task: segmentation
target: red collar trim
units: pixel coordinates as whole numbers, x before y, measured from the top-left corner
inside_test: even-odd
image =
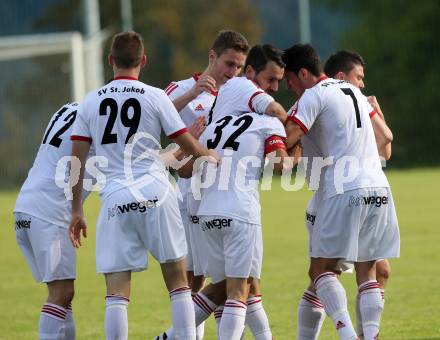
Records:
[[[193,75],[193,79],[197,82],[200,77],[200,75],[203,73],[196,73]],[[213,96],[217,96],[218,95],[218,91],[210,91],[210,92]]]
[[[319,83],[324,80],[328,79],[329,78],[325,75],[323,75],[319,78],[318,79],[315,85]]]
[[[123,79],[128,80],[137,80],[139,79],[135,77],[125,76],[117,76],[119,77],[115,77],[114,80],[119,80]]]

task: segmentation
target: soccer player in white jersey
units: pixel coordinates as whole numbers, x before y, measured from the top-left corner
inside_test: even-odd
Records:
[[[322,197],[319,203],[310,242],[311,266],[310,273],[318,296],[326,311],[332,318],[341,339],[357,339],[356,335],[348,313],[345,290],[336,277],[336,267],[339,261],[354,262],[360,294],[360,308],[364,325],[363,329],[365,339],[373,339],[378,336],[380,316],[383,306],[375,269],[376,260],[383,258],[398,257],[400,246],[398,225],[389,185],[381,167],[377,144],[382,144],[375,136],[371,121],[373,110],[365,96],[355,87],[345,82],[329,78],[323,79],[311,88],[306,89],[299,100],[297,109],[287,127],[288,135],[287,146],[291,147],[307,134],[314,143],[319,154],[328,161],[319,185]],[[315,60],[302,51],[310,46],[296,45],[286,51],[285,57],[286,69],[291,72],[288,85],[294,88],[300,88],[302,78],[306,77]]]
[[[17,241],[36,281],[46,283],[48,288],[48,297],[41,311],[38,330],[40,339],[62,339],[71,340],[75,339],[75,325],[71,305],[74,294],[74,281],[76,277],[76,252],[69,239],[68,231],[71,215],[71,203],[66,197],[63,189],[57,186],[55,178],[58,161],[71,154],[72,144],[70,137],[72,127],[77,115],[78,103],[71,103],[63,106],[53,115],[47,128],[33,165],[19,193],[14,210]]]
[[[202,74],[198,73],[187,79],[171,83],[165,90],[169,97],[173,102],[181,117],[186,126],[192,125],[198,117],[202,116],[207,118],[213,104],[217,95],[217,89],[221,87],[226,81],[238,75],[244,64],[249,47],[247,42],[243,35],[237,32],[236,31],[220,31],[213,43],[208,55],[209,62],[208,66]],[[185,227],[189,249],[191,248],[191,239],[187,221],[189,221],[189,217],[187,211],[186,195],[189,188],[189,181],[186,179],[179,179],[178,184],[182,198],[179,202],[179,208],[181,212]],[[193,269],[190,249],[187,259],[189,281],[193,292],[199,291],[203,284],[203,277],[200,276],[193,278]]]
[[[186,154],[196,156],[216,156],[215,152],[203,148],[189,133],[174,107],[164,91],[147,85],[137,80],[141,69],[146,65],[146,59],[141,36],[133,31],[114,35],[109,60],[114,72],[114,80],[101,88],[89,93],[81,104],[71,137],[73,144],[72,154],[81,161],[81,170],[78,184],[73,187],[72,220],[70,227],[71,239],[76,247],[81,246],[81,235],[86,236],[86,227],[80,199],[84,158],[91,144],[95,147],[96,155],[107,158],[108,164],[100,169],[107,179],[100,192],[102,203],[97,229],[96,259],[98,272],[104,274],[107,288],[105,322],[106,339],[128,339],[127,307],[130,295],[131,273],[147,269],[147,250],[160,262],[164,280],[171,297],[173,326],[179,339],[195,339],[194,311],[185,271],[186,241],[175,194],[169,182],[166,170],[158,155],[161,129],[180,146]]]
[[[209,125],[200,138],[201,143],[218,151],[223,157],[225,169],[209,169],[201,177],[214,176],[215,179],[210,187],[202,189],[200,204],[196,215],[200,218],[200,230],[202,234],[199,250],[200,260],[212,280],[213,286],[226,280],[227,296],[219,328],[219,339],[240,339],[244,329],[248,305],[247,300],[251,279],[260,279],[262,259],[261,210],[259,200],[258,185],[266,154],[276,151],[276,155],[283,158],[287,156],[283,140],[285,133],[283,124],[276,118],[254,113],[249,113],[240,116],[228,115]],[[206,315],[214,306],[203,298],[200,305]],[[272,339],[270,329],[268,334],[254,334],[256,339]],[[203,312],[196,311],[196,320]],[[282,164],[277,164],[280,172]]]
[[[246,113],[251,110],[248,104],[254,93],[258,92],[259,102],[257,108],[259,114],[273,113],[283,117],[287,115],[281,105],[275,102],[269,94],[277,91],[279,82],[283,78],[284,66],[281,56],[283,52],[270,45],[255,45],[249,52],[245,66],[245,77],[240,82],[243,88],[237,88],[243,95],[235,97],[235,92],[230,90],[222,91],[226,85],[220,87],[215,106],[222,116],[214,115],[218,119],[222,118],[226,111],[221,109],[223,105],[229,105],[230,113],[237,116]],[[196,324],[200,324],[214,312],[216,321],[219,322],[223,309],[222,305],[226,298],[226,285],[224,281],[214,285],[210,284],[194,297],[194,301],[196,313]],[[251,291],[247,302],[249,307],[246,317],[246,324],[257,339],[271,339],[271,332],[268,320],[263,307],[259,279],[253,279],[251,286]],[[195,201],[191,192],[188,196],[188,202],[191,218],[195,225],[199,224],[197,213],[199,201]],[[172,329],[170,329],[155,339],[174,339]],[[196,260],[199,256],[195,253],[195,270],[203,273],[205,268],[201,267],[200,261]],[[196,241],[202,233],[199,227],[194,234]],[[223,97],[231,95],[230,101]],[[227,84],[233,80],[239,78],[237,77],[227,82]]]
[[[364,81],[364,71],[365,63],[361,55],[355,52],[341,50],[330,56],[325,65],[324,70],[327,75],[332,78],[344,80],[348,82],[362,90],[365,88]],[[375,96],[367,96],[368,101],[373,108],[376,114],[372,118],[373,128],[375,132],[381,129],[385,126],[387,139],[388,143],[379,147],[379,154],[383,159],[388,160],[391,156],[391,146],[393,135],[386,123],[384,115]],[[381,259],[376,262],[376,275],[381,291],[382,298],[385,304],[385,290],[391,271],[391,267],[388,259]],[[356,300],[356,326],[358,335],[363,338],[362,320],[359,305],[359,293]]]
[[[237,115],[248,112],[253,112],[270,115],[279,118],[283,123],[287,118],[287,114],[283,107],[268,94],[273,93],[278,90],[280,67],[275,60],[267,60],[267,54],[273,54],[275,49],[272,45],[257,45],[253,47],[255,56],[258,62],[258,67],[247,67],[248,64],[245,65],[245,74],[241,77],[236,77],[226,82],[220,89],[215,103],[207,123],[216,121],[226,115]]]

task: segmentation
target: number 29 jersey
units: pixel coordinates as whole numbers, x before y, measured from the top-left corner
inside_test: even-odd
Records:
[[[205,178],[215,175],[215,180],[212,185],[202,190],[200,205],[198,211],[198,216],[211,216],[216,215],[229,217],[253,224],[261,224],[261,211],[258,188],[260,178],[264,165],[265,155],[279,148],[285,149],[284,140],[286,136],[284,125],[276,118],[265,115],[259,115],[255,113],[248,113],[240,116],[227,115],[208,126],[200,138],[200,143],[208,148],[217,150],[221,158],[221,163],[217,168],[210,171],[204,171]]]
[[[70,222],[71,216],[71,202],[67,199],[63,189],[56,184],[56,172],[58,163],[63,157],[71,155],[72,143],[69,139],[73,124],[77,116],[78,103],[69,103],[60,108],[52,117],[45,131],[45,133],[32,167],[21,189],[17,199],[14,211],[28,214],[53,224],[67,228]],[[65,182],[67,182],[67,178],[62,178]],[[84,192],[85,197],[89,192]]]
[[[319,184],[324,191],[324,200],[340,193],[358,188],[377,187],[390,187],[384,173],[383,173],[370,117],[374,112],[367,99],[358,88],[344,81],[327,78],[304,92],[298,103],[297,113],[291,117],[314,142],[324,158],[332,157],[332,164],[325,167],[324,182]]]
[[[78,116],[73,129],[71,139],[89,141],[95,149],[96,155],[104,157],[107,165],[99,167],[106,180],[99,195],[104,198],[113,192],[132,185],[141,184],[146,179],[145,175],[154,175],[161,179],[167,178],[165,166],[159,156],[161,130],[163,129],[167,136],[172,139],[186,132],[186,128],[172,103],[163,90],[145,84],[133,78],[119,77],[97,90],[90,92],[81,104],[78,110]]]

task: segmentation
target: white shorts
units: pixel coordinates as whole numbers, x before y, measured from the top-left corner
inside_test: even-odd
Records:
[[[203,276],[208,273],[208,268],[203,268],[200,258],[200,246],[203,242],[203,233],[200,227],[200,218],[196,215],[200,204],[200,200],[195,200],[192,196],[191,191],[187,196],[187,210],[188,226],[189,242],[190,244],[188,253],[192,254],[187,256],[191,258],[192,264],[192,268],[195,276]]]
[[[173,262],[183,259],[187,253],[187,247],[184,230],[174,189],[162,183],[158,182],[149,185],[142,191],[143,199],[137,199],[129,189],[124,189],[117,191],[106,197],[102,205],[97,227],[96,250],[97,273],[106,273],[126,271],[142,271],[148,267],[147,250],[161,263]]]
[[[52,224],[33,216],[23,213],[18,212],[14,214],[15,218],[16,240],[23,254],[36,281],[47,283],[57,280],[76,279],[76,252],[70,241],[67,228]]]
[[[199,249],[199,257],[201,264],[205,271],[205,276],[210,276],[214,284],[219,282],[227,278],[260,278],[261,272],[263,251],[262,232],[261,225],[252,224],[227,217],[221,216],[200,216],[200,228],[202,232],[203,242],[201,242]]]
[[[389,188],[365,188],[348,191],[343,194],[335,196],[321,202],[313,230],[311,246],[311,257],[334,258],[339,258],[345,261],[356,262],[364,262],[387,258],[400,257],[400,240],[398,224],[392,196]]]
[[[322,191],[319,190],[314,192],[308,203],[306,210],[305,218],[305,222],[306,228],[308,232],[308,254],[311,258],[312,240],[312,236],[315,224],[316,217],[319,212],[319,206],[323,199],[322,195]],[[354,264],[355,263],[341,260],[337,264],[335,270],[340,271],[346,273],[353,273],[354,269]]]
[[[188,213],[188,209],[179,209],[180,213],[185,232],[185,236],[187,244],[188,252],[186,259],[187,267],[187,271],[194,271],[193,257],[192,250],[192,238],[191,231],[192,227],[191,218]]]

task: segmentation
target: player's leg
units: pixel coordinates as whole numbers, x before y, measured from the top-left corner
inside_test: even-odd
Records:
[[[227,299],[225,303],[223,312],[220,323],[219,336],[219,340],[239,340],[242,336],[245,325],[245,322],[247,307],[246,301],[248,296],[250,281],[250,279],[242,278],[227,278]]]
[[[379,332],[380,319],[383,309],[383,302],[380,290],[379,284],[376,279],[376,261],[369,261],[355,264],[357,279],[359,288],[358,290],[360,315],[362,322],[363,338],[367,340],[372,340],[377,339]]]
[[[122,272],[106,273],[105,278],[107,290],[106,299],[105,328],[106,340],[122,340],[128,338],[128,316],[127,311],[130,295],[131,275],[131,271],[126,271]]]
[[[247,307],[246,318],[245,322],[252,332],[253,335],[256,340],[272,340],[272,335],[268,318],[262,303],[261,284],[260,279],[252,279],[251,281],[250,288],[247,301]]]
[[[47,300],[43,306],[40,314],[39,323],[39,339],[55,339],[62,338],[70,340],[74,338],[75,334],[75,328],[71,311],[68,309],[74,294],[74,288],[73,281],[76,276],[76,253],[68,237],[66,228],[62,228],[32,216],[16,212],[15,217],[16,222],[23,222],[15,225],[22,225],[28,221],[27,228],[16,228],[16,234],[17,242],[29,266],[34,277],[37,282],[46,282],[49,292]]]
[[[314,287],[312,281],[302,296],[298,306],[298,321],[297,340],[314,340],[318,339],[319,334],[326,316],[324,306],[316,294],[316,291]]]
[[[347,296],[344,288],[338,279],[334,269],[337,265],[339,259],[311,258],[311,279],[313,280],[317,295],[324,306],[326,313],[331,317],[338,332],[340,339],[356,339],[357,336],[351,321],[347,306]]]
[[[389,279],[391,274],[391,267],[390,263],[388,259],[381,259],[383,260],[378,260],[376,263],[376,278],[379,283],[379,284],[381,291],[382,297],[384,300],[385,294],[385,290]]]
[[[320,330],[325,319],[326,314],[323,306],[317,295],[312,281],[303,294],[298,304],[297,317],[298,317],[297,324],[297,340],[314,340],[318,338]],[[319,205],[322,199],[322,191],[316,191],[308,202],[305,214],[305,224],[308,235],[308,255],[310,259],[311,244],[313,232],[315,228],[315,223]],[[309,277],[310,275],[311,268],[309,264]]]
[[[60,307],[65,310],[64,332],[65,340],[70,340],[75,339],[76,333],[71,303],[73,299],[74,295],[74,282],[73,278],[68,280],[60,280],[49,282],[47,283],[48,291],[48,297],[44,306],[43,305],[43,310],[49,310],[49,308],[61,309]],[[39,322],[47,323],[47,318],[41,317]],[[41,325],[43,329],[46,326]],[[52,319],[48,322],[52,323]]]

